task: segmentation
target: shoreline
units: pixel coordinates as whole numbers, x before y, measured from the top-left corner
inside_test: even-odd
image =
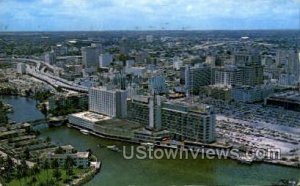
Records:
[[[87,129],[72,125],[70,125],[72,129],[73,128],[79,130],[89,130],[89,135],[90,134],[96,137],[100,137],[99,138],[112,140],[129,143],[134,144],[141,144],[141,142],[139,142],[132,140],[124,140],[116,138],[110,137],[103,135],[96,134],[94,131],[90,131],[91,130]],[[249,164],[247,165],[251,166],[253,164],[259,164],[263,163],[268,164],[279,166],[287,167],[291,168],[300,169],[300,163],[297,167],[297,165],[292,165],[285,161],[279,161],[273,162],[275,161],[262,160],[260,161],[254,160]],[[154,146],[159,148],[163,148],[174,149],[174,147],[165,145],[164,146],[155,144]],[[228,159],[235,161],[239,163],[242,163],[239,159],[228,156],[228,158],[221,158],[225,160]],[[212,149],[214,148],[209,148]],[[222,149],[221,147],[220,149]],[[187,148],[186,150],[188,150]],[[215,156],[217,156],[216,154]],[[245,164],[244,162],[243,164]]]

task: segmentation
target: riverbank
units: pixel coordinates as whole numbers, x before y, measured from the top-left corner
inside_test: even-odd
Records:
[[[277,183],[281,179],[289,180],[293,178],[299,178],[299,170],[297,169],[266,164],[262,163],[258,164],[253,164],[252,166],[240,164],[235,161],[229,160],[211,160],[207,159],[183,160],[176,159],[172,160],[165,159],[159,160],[141,160],[135,159],[129,160],[125,160],[121,153],[117,153],[105,148],[98,147],[100,143],[104,146],[114,145],[131,147],[132,144],[104,139],[90,135],[83,135],[77,130],[65,127],[49,128],[45,127],[40,129],[41,137],[45,139],[49,136],[56,145],[70,144],[80,151],[84,151],[90,149],[97,158],[102,160],[102,164],[101,173],[96,175],[85,185],[89,186],[100,185],[149,185],[150,182],[153,186],[166,185],[197,185],[201,184],[206,185],[269,185]],[[15,109],[15,113],[9,115],[10,120],[20,120],[20,118],[33,120],[44,116],[35,108],[35,101],[30,99],[11,97],[2,97],[4,102],[13,105]],[[32,110],[30,115],[16,114],[27,110]]]
[[[0,172],[5,171],[9,176],[2,177],[1,173],[0,175],[6,183],[9,182],[8,185],[19,185],[20,183],[29,184],[43,184],[45,180],[36,178],[41,173],[33,171],[36,170],[45,171],[49,167],[55,168],[53,164],[59,158],[60,163],[57,167],[58,169],[51,174],[52,179],[63,185],[72,182],[77,183],[80,185],[90,181],[96,173],[98,173],[100,169],[99,162],[93,162],[89,160],[90,152],[78,152],[71,146],[58,146],[51,143],[51,139],[47,137],[43,139],[38,138],[39,132],[34,131],[30,124],[26,123],[19,124],[7,125],[0,127],[0,155],[3,159],[0,165]],[[81,174],[76,173],[64,179],[62,172],[62,167],[65,167],[68,157],[72,158],[73,164],[71,165],[83,171],[76,171]],[[5,162],[12,161],[9,165],[10,169],[9,174]],[[94,157],[92,161],[96,161]],[[57,175],[60,175],[58,180]],[[46,178],[48,179],[48,174]]]

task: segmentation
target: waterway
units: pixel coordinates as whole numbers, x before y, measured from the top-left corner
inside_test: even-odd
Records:
[[[161,160],[139,160],[135,159],[129,160],[124,159],[122,153],[113,152],[105,148],[98,147],[98,144],[107,145],[128,146],[130,145],[125,143],[102,139],[89,135],[84,135],[74,129],[64,127],[50,128],[45,127],[41,129],[41,137],[51,137],[52,141],[57,144],[70,144],[79,150],[84,150],[91,149],[98,159],[102,161],[102,167],[101,172],[85,185],[92,186],[105,185],[103,186],[128,185],[218,185],[269,185],[277,182],[281,179],[300,179],[300,173],[299,169],[265,164],[243,165],[231,160],[210,160],[206,159],[186,160],[169,160],[165,159]],[[44,118],[43,116],[35,107],[36,102],[32,99],[20,97],[2,96],[1,99],[6,103],[11,104],[14,108],[14,113],[9,115],[10,120],[19,122]]]

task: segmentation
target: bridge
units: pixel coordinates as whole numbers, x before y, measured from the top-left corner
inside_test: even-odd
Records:
[[[30,67],[28,64],[26,67],[26,72],[34,77],[47,83],[53,86],[54,87],[61,87],[64,89],[78,92],[87,93],[88,93],[88,88],[84,86],[76,84],[73,82],[64,79],[54,75],[48,74],[50,73],[45,72],[45,68],[49,69],[53,71],[59,70],[61,68],[56,67],[38,59],[22,58],[0,58],[0,61],[4,61],[3,60],[7,61],[9,60],[14,62],[27,63],[33,63],[37,65],[34,67]],[[43,66],[40,70],[41,65],[43,65]]]
[[[25,122],[31,124],[31,126],[36,126],[45,124],[48,125],[47,121],[44,117],[43,119],[39,119]]]

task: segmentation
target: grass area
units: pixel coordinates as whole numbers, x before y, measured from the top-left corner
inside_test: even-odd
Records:
[[[58,186],[65,185],[64,182],[66,180],[69,178],[72,179],[72,177],[76,179],[77,177],[86,172],[87,172],[87,169],[74,169],[73,172],[74,172],[73,176],[68,176],[67,177],[66,172],[64,169],[60,169],[61,175],[61,177],[58,182],[53,175],[54,170],[52,169],[48,169],[48,171],[46,170],[41,170],[40,173],[33,176],[31,176],[25,177],[19,180],[17,179],[12,180],[8,185],[11,186],[24,186],[28,185],[33,186],[46,185],[47,181],[47,177],[49,185],[54,186]],[[36,178],[36,182],[32,182],[33,178],[34,177]],[[53,180],[52,182],[51,184],[51,180]]]

